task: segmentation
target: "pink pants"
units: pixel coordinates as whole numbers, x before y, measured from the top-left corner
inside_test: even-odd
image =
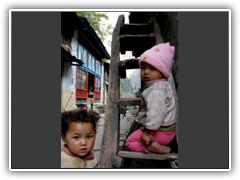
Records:
[[[151,153],[145,149],[145,145],[139,142],[141,135],[145,132],[140,129],[138,129],[130,135],[126,141],[125,146],[131,151],[142,152],[147,153]],[[160,144],[163,145],[167,145],[172,141],[175,136],[176,132],[174,131],[164,132],[166,131],[157,131],[154,136],[154,141],[156,141]]]

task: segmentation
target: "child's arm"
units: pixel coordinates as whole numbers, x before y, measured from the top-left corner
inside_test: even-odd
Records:
[[[156,133],[156,131],[150,130],[146,130],[142,135],[139,140],[139,142],[143,143],[145,145],[149,145],[151,141],[152,142],[153,141],[155,133]]]

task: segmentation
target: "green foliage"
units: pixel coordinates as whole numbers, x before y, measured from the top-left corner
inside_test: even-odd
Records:
[[[137,89],[133,84],[132,81],[132,79],[131,79],[127,77],[123,79],[121,77],[120,82],[120,97],[126,98],[135,97],[135,93]],[[134,108],[134,106],[126,106],[126,110],[133,110]]]
[[[134,108],[134,106],[126,106],[126,110],[133,110]]]
[[[103,62],[108,63],[110,62],[106,60],[108,59],[106,59],[104,57]]]
[[[105,37],[112,34],[112,30],[113,28],[111,24],[106,25],[104,22],[100,22],[102,21],[102,19],[108,20],[109,18],[106,14],[106,13],[87,12],[76,12],[77,15],[80,16],[86,17],[90,24],[97,34],[102,41],[104,41]]]
[[[121,89],[121,86],[123,82],[121,78],[120,80],[120,97],[122,97],[123,93]]]
[[[137,91],[137,87],[134,86],[132,80],[130,78],[126,77],[125,79],[120,79],[120,97],[125,95],[126,96],[131,97],[135,97],[135,92]]]

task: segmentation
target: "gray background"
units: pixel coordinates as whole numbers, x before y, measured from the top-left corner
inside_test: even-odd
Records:
[[[178,34],[179,38],[179,84],[179,168],[216,169],[229,169],[229,114],[228,47],[228,12],[179,12],[179,30]],[[11,50],[12,61],[11,65],[12,77],[11,128],[11,169],[18,169],[24,168],[29,169],[43,169],[60,168],[60,123],[61,85],[60,73],[61,69],[60,65],[61,54],[60,50],[61,38],[61,12],[12,12],[12,35]]]

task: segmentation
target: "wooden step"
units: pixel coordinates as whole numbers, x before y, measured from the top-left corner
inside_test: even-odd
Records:
[[[127,106],[136,105],[140,105],[141,101],[141,98],[121,98],[120,100],[119,98],[117,102],[118,106]]]
[[[140,68],[138,63],[139,61],[139,59],[134,59],[136,58],[132,59],[127,59],[119,62],[119,67],[121,67],[127,69],[135,69]]]
[[[124,23],[121,24],[120,35],[131,34],[149,34],[153,32],[153,25],[151,24],[146,23],[142,24],[138,23],[128,24],[122,24]]]
[[[125,26],[126,27],[140,26],[149,26],[149,23],[133,23],[127,24],[121,23],[120,28],[121,26],[121,28]]]
[[[143,52],[155,45],[155,40],[156,42],[155,35],[156,34],[150,34],[146,35],[119,35],[120,43],[120,50],[121,54],[125,54],[126,51],[132,51],[132,55],[136,57],[136,58],[140,56]]]
[[[120,40],[122,38],[148,38],[155,37],[155,33],[151,33],[149,34],[133,34],[119,35]]]
[[[177,160],[178,158],[178,154],[174,153],[165,154],[149,153],[150,154],[140,152],[124,151],[119,151],[117,156],[124,158],[136,158],[140,159],[157,160]]]
[[[128,60],[120,61],[119,64],[119,74],[121,78],[126,78],[126,69],[138,69],[140,68],[138,63],[139,61],[139,59],[126,59]]]

